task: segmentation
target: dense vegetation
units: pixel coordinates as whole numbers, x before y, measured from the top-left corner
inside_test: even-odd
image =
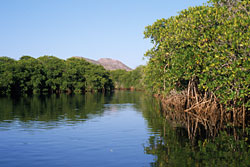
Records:
[[[92,64],[88,62],[83,59],[75,58],[70,58],[65,61],[65,60],[60,59],[53,56],[46,56],[40,57],[36,59],[32,57],[28,56],[23,56],[17,61],[13,59],[6,57],[0,57],[0,94],[7,94],[30,93],[41,93],[46,92],[50,93],[69,92],[101,91],[111,90],[113,88],[113,84],[108,71],[107,71],[101,66]]]
[[[151,39],[154,46],[145,55],[150,59],[145,69],[145,82],[148,89],[154,93],[164,97],[171,95],[169,94],[183,95],[178,101],[179,105],[187,113],[193,114],[194,120],[205,126],[209,124],[216,126],[220,123],[220,119],[224,120],[228,123],[233,121],[233,125],[240,123],[245,127],[246,118],[249,116],[250,96],[250,35],[250,0],[212,0],[206,5],[194,7],[182,11],[176,16],[165,19],[158,20],[152,25],[146,27],[145,33],[145,37]]]
[[[114,88],[119,89],[131,89],[142,90],[143,86],[142,82],[143,76],[143,66],[140,66],[131,71],[121,70],[106,71],[102,66],[90,63],[80,58],[70,58],[66,60],[63,60],[53,56],[43,56],[36,59],[29,56],[22,56],[19,61],[6,57],[0,57],[0,94],[19,94],[46,93],[74,92],[99,91],[108,91]]]
[[[115,88],[118,89],[131,89],[140,90],[144,89],[143,84],[143,72],[144,66],[140,66],[135,69],[131,71],[127,71],[119,69],[120,70],[116,70],[110,71],[112,80],[113,80]]]

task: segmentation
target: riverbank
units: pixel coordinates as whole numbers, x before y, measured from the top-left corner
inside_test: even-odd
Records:
[[[245,115],[243,106],[241,112],[227,111],[225,106],[218,102],[215,96],[211,95],[207,95],[202,97],[199,95],[195,95],[195,92],[189,92],[189,90],[179,92],[175,91],[171,91],[167,96],[157,94],[154,95],[160,102],[161,109],[163,116],[167,120],[173,125],[177,127],[181,127],[185,128],[188,134],[189,139],[194,140],[201,138],[214,138],[223,131],[227,131],[231,134],[237,139],[241,138],[241,136],[246,136],[248,132],[245,130],[249,128],[249,115]]]

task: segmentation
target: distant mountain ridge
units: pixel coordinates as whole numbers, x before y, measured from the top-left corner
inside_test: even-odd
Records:
[[[88,58],[80,57],[75,57],[78,58],[82,58],[89,62],[94,64],[101,65],[107,70],[113,70],[122,69],[127,71],[131,71],[132,70],[131,68],[127,66],[123,63],[121,61],[109,58],[102,58],[96,61],[97,60],[93,60]]]

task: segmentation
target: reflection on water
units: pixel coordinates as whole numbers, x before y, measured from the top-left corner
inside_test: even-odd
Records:
[[[162,113],[157,107],[160,105],[154,105],[146,106],[149,107],[156,107],[149,109],[143,109],[143,114],[144,118],[146,118],[148,125],[153,132],[159,132],[149,136],[147,144],[144,147],[146,154],[154,155],[155,157],[154,161],[150,163],[152,167],[181,166],[198,166],[202,167],[207,166],[233,166],[231,167],[239,166],[250,167],[250,144],[249,139],[250,133],[250,129],[248,129],[248,136],[246,136],[240,140],[235,140],[233,136],[225,132],[223,132],[218,136],[213,141],[208,139],[198,141],[197,144],[189,140],[188,133],[183,127],[178,127],[172,122],[168,122],[163,118]]]
[[[69,121],[84,120],[88,119],[90,113],[91,114],[99,115],[103,113],[101,111],[104,103],[108,103],[110,99],[108,98],[104,98],[104,95],[100,94],[89,94],[85,96],[79,95],[71,96],[67,95],[63,95],[57,96],[58,95],[45,96],[23,97],[12,99],[14,98],[1,98],[0,103],[0,111],[1,109],[0,117],[0,121],[8,120],[8,122],[14,121],[17,117],[21,122],[36,121],[43,121],[47,122],[58,121]]]
[[[242,149],[240,153],[233,154],[230,148],[230,143],[225,143],[221,150],[213,146],[206,147],[202,150],[198,147],[194,147],[189,143],[186,131],[178,127],[173,128],[162,118],[159,106],[156,100],[141,92],[118,91],[111,94],[104,94],[64,95],[37,96],[16,98],[4,97],[0,97],[0,166],[75,166],[108,167],[117,166],[121,167],[168,166],[212,166],[247,166],[249,162],[246,150]],[[226,138],[218,141],[218,143],[224,140],[230,140],[230,138]],[[225,155],[227,151],[232,154]]]
[[[137,166],[149,166],[155,156],[146,154],[143,147],[150,135],[157,134],[152,129],[147,127],[147,123],[144,117],[142,116],[143,110],[150,110],[151,102],[145,102],[146,96],[141,92],[133,92],[122,91],[111,94],[101,94],[69,95],[58,95],[42,96],[22,97],[18,98],[0,97],[0,162],[1,166],[97,166]]]

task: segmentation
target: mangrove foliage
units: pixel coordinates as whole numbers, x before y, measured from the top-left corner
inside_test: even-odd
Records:
[[[143,74],[144,66],[140,66],[135,69],[131,71],[128,71],[120,69],[116,70],[110,71],[111,77],[115,87],[117,89],[139,90],[143,90],[144,89],[143,82]]]
[[[66,60],[63,60],[53,56],[43,56],[36,59],[32,57],[28,56],[22,56],[19,61],[6,57],[0,57],[0,94],[4,95],[8,94],[39,93],[49,92],[47,93],[72,92],[100,91],[109,91],[113,89],[113,85],[112,81],[110,77],[110,73],[101,66],[89,63],[83,59],[75,58],[70,58]]]
[[[212,0],[202,6],[191,7],[182,11],[176,16],[171,17],[167,19],[161,19],[146,27],[145,33],[145,38],[150,38],[154,46],[144,55],[150,59],[145,69],[144,81],[148,90],[161,97],[166,106],[170,106],[176,112],[183,112],[191,134],[196,134],[198,125],[201,125],[213,135],[219,132],[215,129],[222,128],[226,125],[235,126],[243,126],[244,129],[249,120],[250,92],[250,19],[250,0]],[[172,110],[168,107],[168,111]]]

